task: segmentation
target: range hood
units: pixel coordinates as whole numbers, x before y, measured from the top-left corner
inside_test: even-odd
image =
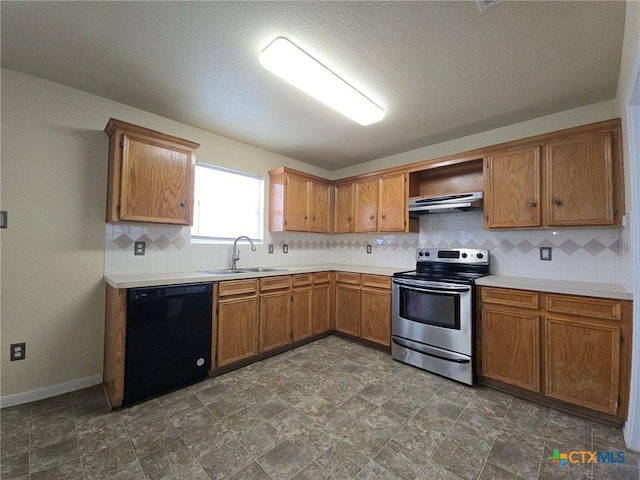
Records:
[[[424,214],[457,212],[478,209],[482,207],[483,191],[437,196],[410,197],[408,207],[410,216],[413,217]]]

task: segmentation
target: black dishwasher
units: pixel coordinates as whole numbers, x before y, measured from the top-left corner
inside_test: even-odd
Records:
[[[127,307],[124,396],[123,405],[127,405],[195,382],[207,376],[211,366],[212,301],[213,283],[201,283],[170,286],[135,288],[128,290]]]

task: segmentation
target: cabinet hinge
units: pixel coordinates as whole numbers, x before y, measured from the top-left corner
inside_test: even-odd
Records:
[[[290,297],[292,303],[294,300],[293,293]]]
[[[618,214],[618,208],[614,208],[613,212],[615,217],[616,214],[617,216]]]
[[[624,337],[621,336],[620,339],[620,345],[622,346],[624,342]]]
[[[120,148],[123,148],[124,146],[124,141],[122,140],[120,140],[120,145],[119,143]]]
[[[285,219],[284,223],[285,227],[287,225],[287,221]]]
[[[119,204],[116,208],[116,210],[119,214],[121,210],[121,206]]]

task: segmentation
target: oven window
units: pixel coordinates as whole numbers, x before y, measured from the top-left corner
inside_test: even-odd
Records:
[[[460,296],[456,294],[449,294],[427,293],[401,288],[400,289],[400,317],[425,324],[458,330],[460,330]]]

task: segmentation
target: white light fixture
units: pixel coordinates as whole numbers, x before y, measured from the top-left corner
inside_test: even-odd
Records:
[[[260,53],[260,61],[263,66],[289,83],[354,121],[364,126],[383,120],[385,114],[384,110],[366,97],[287,39],[280,37],[275,40]]]

